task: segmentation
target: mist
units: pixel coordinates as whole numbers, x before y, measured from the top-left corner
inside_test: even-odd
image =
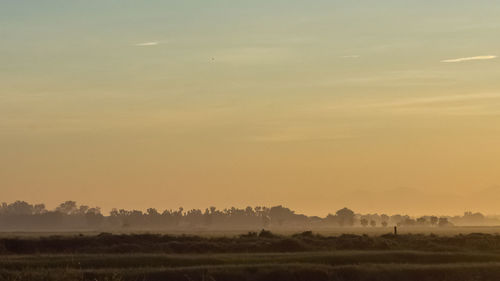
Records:
[[[108,214],[102,214],[100,207],[91,207],[84,205],[79,205],[74,201],[67,201],[62,203],[53,210],[46,209],[45,204],[31,204],[24,201],[16,201],[12,203],[2,203],[0,210],[0,227],[1,231],[111,231],[238,231],[265,229],[286,230],[326,230],[336,228],[352,227],[369,228],[385,228],[394,226],[403,227],[430,227],[477,226],[489,226],[500,225],[500,216],[486,216],[478,212],[466,212],[460,216],[438,216],[434,215],[418,216],[412,216],[404,214],[396,214],[358,213],[348,208],[341,208],[323,217],[300,214],[282,205],[269,207],[262,206],[248,207],[242,209],[233,207],[220,210],[214,207],[186,210],[182,208],[158,210],[150,207],[146,211],[138,210],[112,209]]]

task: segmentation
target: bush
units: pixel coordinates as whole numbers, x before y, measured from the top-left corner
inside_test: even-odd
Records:
[[[270,231],[269,231],[262,229],[259,234],[259,238],[274,238],[277,236],[275,235]]]

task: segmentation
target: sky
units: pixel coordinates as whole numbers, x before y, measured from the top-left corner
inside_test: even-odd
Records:
[[[150,207],[161,209],[284,205],[307,215],[325,215],[346,206],[361,213],[459,214],[468,210],[500,215],[500,83],[500,4],[496,1],[435,0],[379,1],[298,0],[248,1],[73,0],[0,0],[0,201],[24,200],[54,207],[66,199],[93,206],[142,209]]]

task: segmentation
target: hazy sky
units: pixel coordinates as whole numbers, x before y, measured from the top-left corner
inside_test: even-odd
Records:
[[[278,0],[266,1],[54,0],[0,0],[0,201],[23,200],[48,203],[49,207],[68,199],[102,207],[143,208],[193,208],[283,204],[304,213],[323,215],[345,206],[364,212],[459,213],[468,209],[499,214],[500,177],[500,57],[500,3],[496,1],[437,0],[327,1]]]

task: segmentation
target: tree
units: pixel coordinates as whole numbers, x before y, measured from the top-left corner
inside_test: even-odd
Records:
[[[388,223],[388,222],[384,220],[385,221],[381,221],[383,222],[381,223],[383,227],[387,227]]]
[[[340,226],[351,226],[355,223],[354,222],[355,215],[353,211],[345,207],[344,208],[337,211],[336,214],[338,222]]]
[[[275,206],[271,208],[269,212],[269,216],[270,218],[272,223],[276,222],[279,224],[277,225],[281,225],[287,220],[289,220],[293,218],[294,214],[294,212],[289,209],[279,205],[280,206]]]
[[[438,217],[434,216],[432,216],[431,215],[430,220],[431,225],[435,225],[437,224],[439,220]]]
[[[424,217],[419,217],[421,218],[417,218],[416,222],[418,223],[416,224],[424,225],[426,222],[426,218]]]
[[[414,226],[416,224],[416,220],[413,219],[409,217],[406,217],[403,221],[398,223],[398,225],[403,226]]]
[[[104,218],[103,215],[102,215],[99,207],[95,207],[97,208],[89,208],[85,214],[85,218],[88,226],[92,227],[96,227],[100,226]]]
[[[150,216],[158,216],[160,215],[158,211],[154,208],[148,208],[147,211],[147,215]]]
[[[69,215],[75,214],[78,210],[78,209],[77,205],[75,201],[67,201],[65,202],[60,204],[56,209],[56,211],[57,211],[64,214]]]
[[[389,221],[390,217],[386,214],[382,214],[380,217],[382,221]]]
[[[16,215],[32,215],[33,213],[33,205],[30,204],[24,201],[17,201],[15,202],[4,206],[5,209],[7,214]]]
[[[478,212],[474,213],[470,212],[465,212],[463,218],[462,217],[463,222],[467,224],[476,225],[484,223],[484,221],[486,217],[482,214]]]
[[[444,217],[440,217],[438,222],[438,226],[443,227],[452,226],[452,225],[448,220],[448,218]]]
[[[375,227],[376,225],[376,221],[374,220],[370,220],[370,225],[371,227]]]
[[[41,214],[46,213],[47,211],[45,205],[46,204],[35,204],[33,208],[33,213],[38,215]]]
[[[365,218],[361,218],[360,222],[363,227],[366,227],[368,225],[369,221]]]
[[[85,205],[81,205],[76,213],[81,214],[79,215],[84,215],[89,209],[89,207]]]

